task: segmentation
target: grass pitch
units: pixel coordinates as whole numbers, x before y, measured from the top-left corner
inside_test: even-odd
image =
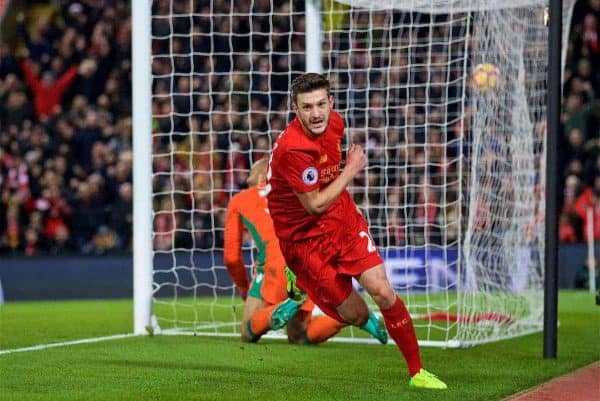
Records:
[[[241,344],[238,339],[183,336],[132,337],[125,339],[0,355],[0,400],[224,400],[283,400],[287,401],[322,400],[457,400],[497,400],[600,359],[600,307],[594,305],[593,296],[582,292],[561,292],[559,298],[559,359],[542,360],[542,335],[538,334],[466,349],[450,350],[422,348],[422,357],[428,369],[440,375],[451,387],[445,392],[408,390],[405,364],[395,347],[388,346],[329,343],[311,347],[293,346],[277,340],[262,340],[257,344]],[[0,307],[0,350],[130,332],[132,325],[132,301],[103,301],[38,302],[9,303]]]

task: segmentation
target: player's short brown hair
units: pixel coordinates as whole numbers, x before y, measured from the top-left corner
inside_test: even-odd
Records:
[[[294,102],[296,102],[297,95],[304,93],[311,92],[318,89],[326,89],[329,97],[330,93],[330,84],[328,79],[324,75],[316,73],[305,73],[295,78],[292,83],[290,89],[292,100]]]

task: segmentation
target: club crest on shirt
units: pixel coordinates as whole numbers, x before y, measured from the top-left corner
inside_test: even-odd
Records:
[[[322,154],[324,155],[321,155],[320,159],[320,163],[322,164],[327,162],[328,158],[327,154]]]
[[[303,171],[302,175],[302,179],[304,183],[308,185],[312,185],[316,183],[318,179],[318,172],[316,168],[314,167],[308,167]]]

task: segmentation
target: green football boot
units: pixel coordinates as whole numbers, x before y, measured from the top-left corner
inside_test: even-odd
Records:
[[[409,384],[409,388],[429,389],[444,390],[448,388],[446,384],[442,381],[435,375],[421,368],[421,370],[410,379]]]
[[[270,321],[270,329],[277,330],[283,328],[296,314],[299,310],[301,305],[302,304],[297,302],[292,299],[287,299],[287,300],[278,305],[272,313]]]
[[[387,344],[388,340],[388,334],[385,325],[383,317],[377,317],[371,310],[368,321],[360,328],[367,332],[376,339],[382,344]]]

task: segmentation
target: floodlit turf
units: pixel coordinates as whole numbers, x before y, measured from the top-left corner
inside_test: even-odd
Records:
[[[562,292],[560,298],[559,360],[541,360],[541,334],[459,350],[423,349],[423,357],[428,369],[440,375],[451,387],[446,393],[407,389],[406,369],[397,350],[390,346],[329,343],[314,347],[295,346],[272,340],[249,345],[232,338],[181,337],[140,337],[27,352],[0,355],[0,400],[243,400],[377,400],[497,400],[594,361],[600,359],[600,307],[594,305],[592,296],[586,293]],[[131,329],[131,301],[11,302],[0,307],[0,350],[39,344],[124,333]]]

